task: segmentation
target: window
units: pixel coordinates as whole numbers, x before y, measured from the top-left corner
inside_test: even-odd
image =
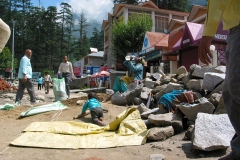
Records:
[[[155,17],[155,31],[158,32],[164,32],[164,29],[167,29],[168,25],[168,16],[165,15],[167,14],[161,14],[163,15],[157,14]]]

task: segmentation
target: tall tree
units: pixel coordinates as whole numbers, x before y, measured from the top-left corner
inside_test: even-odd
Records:
[[[144,38],[145,34],[146,31],[150,31],[152,26],[152,21],[151,17],[148,16],[150,15],[142,14],[132,14],[129,18],[128,23],[125,23],[125,22],[122,16],[118,21],[116,21],[113,25],[112,31],[113,33],[112,42],[114,47],[113,48],[114,56],[119,59],[116,60],[122,62],[123,61],[125,56],[126,56],[126,53],[131,52],[137,52],[141,51],[142,46],[142,42]]]
[[[89,53],[90,52],[86,52],[85,47],[86,49],[86,44],[84,44],[84,36],[86,36],[87,30],[89,25],[90,25],[87,20],[86,17],[85,12],[84,14],[84,10],[83,9],[79,15],[78,24],[79,24],[79,28],[74,31],[78,31],[79,33],[79,49],[78,54],[75,55],[76,60],[77,59],[81,59],[79,58],[83,57]],[[86,42],[86,39],[85,40]],[[89,51],[89,48],[88,49]]]
[[[64,52],[66,52],[68,48],[68,42],[66,38],[64,37],[68,37],[67,32],[69,35],[69,31],[68,33],[67,28],[73,25],[72,23],[73,21],[72,22],[73,15],[71,7],[72,6],[67,3],[62,2],[60,5],[61,7],[59,15],[60,15],[59,18],[61,21],[61,40],[60,45],[61,43],[61,57],[63,57]]]
[[[104,41],[103,43],[104,38],[104,34],[103,31],[98,31],[98,29],[96,28],[94,28],[92,34],[91,38],[90,39],[90,43],[91,47],[96,48],[100,51],[102,51],[104,46]]]

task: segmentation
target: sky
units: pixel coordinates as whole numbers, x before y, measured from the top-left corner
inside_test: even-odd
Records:
[[[48,6],[55,6],[58,8],[60,8],[60,4],[63,2],[65,2],[71,5],[72,8],[74,13],[80,14],[83,9],[84,12],[87,20],[90,21],[94,20],[95,21],[98,23],[102,23],[103,20],[108,18],[107,17],[109,12],[111,13],[113,8],[113,4],[112,0],[35,0],[31,0],[34,6],[39,6],[39,1],[40,1],[40,5],[47,9]]]
[[[56,6],[57,8],[61,8],[60,7],[61,2],[65,2],[71,5],[74,13],[80,14],[82,10],[83,10],[86,16],[86,19],[89,21],[94,21],[97,23],[101,24],[104,19],[108,19],[107,18],[109,12],[112,13],[113,5],[113,4],[112,0],[31,0],[34,6],[39,6],[39,1],[40,3],[40,5],[44,7],[45,9],[49,6]],[[206,4],[206,0],[192,0],[192,2],[193,4],[204,5]]]

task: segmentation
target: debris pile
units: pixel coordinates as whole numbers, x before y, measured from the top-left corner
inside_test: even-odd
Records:
[[[18,89],[14,86],[9,85],[6,81],[1,78],[0,79],[0,91],[5,91],[16,90]]]
[[[220,66],[215,67],[211,66],[206,66],[202,67],[198,65],[194,64],[190,68],[190,72],[188,72],[184,66],[179,67],[175,74],[162,75],[161,72],[152,74],[148,74],[141,84],[130,84],[127,91],[123,93],[117,92],[113,95],[111,100],[113,104],[125,106],[134,105],[140,112],[141,116],[149,130],[148,140],[155,141],[161,141],[181,132],[186,131],[185,136],[186,140],[192,140],[193,148],[208,151],[219,149],[224,149],[230,146],[230,140],[233,136],[234,132],[225,110],[222,98],[222,88],[225,77],[226,66]],[[223,128],[228,129],[223,131]]]

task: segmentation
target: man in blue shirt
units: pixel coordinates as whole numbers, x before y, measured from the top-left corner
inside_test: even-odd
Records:
[[[133,74],[134,80],[135,81],[141,81],[143,78],[143,66],[141,62],[143,60],[139,57],[136,57],[135,60],[135,64],[136,62],[135,66],[132,61],[133,57],[132,58],[131,56],[130,61],[124,61],[123,64],[129,69],[131,73],[129,74]]]
[[[30,97],[30,101],[32,105],[33,104],[37,103],[34,88],[34,86],[31,81],[32,75],[32,69],[30,59],[32,55],[32,51],[29,49],[27,49],[24,56],[22,58],[20,62],[19,71],[18,73],[19,85],[17,92],[15,101],[16,105],[20,105],[21,102],[20,102],[23,96],[25,88],[27,88],[28,93]]]

